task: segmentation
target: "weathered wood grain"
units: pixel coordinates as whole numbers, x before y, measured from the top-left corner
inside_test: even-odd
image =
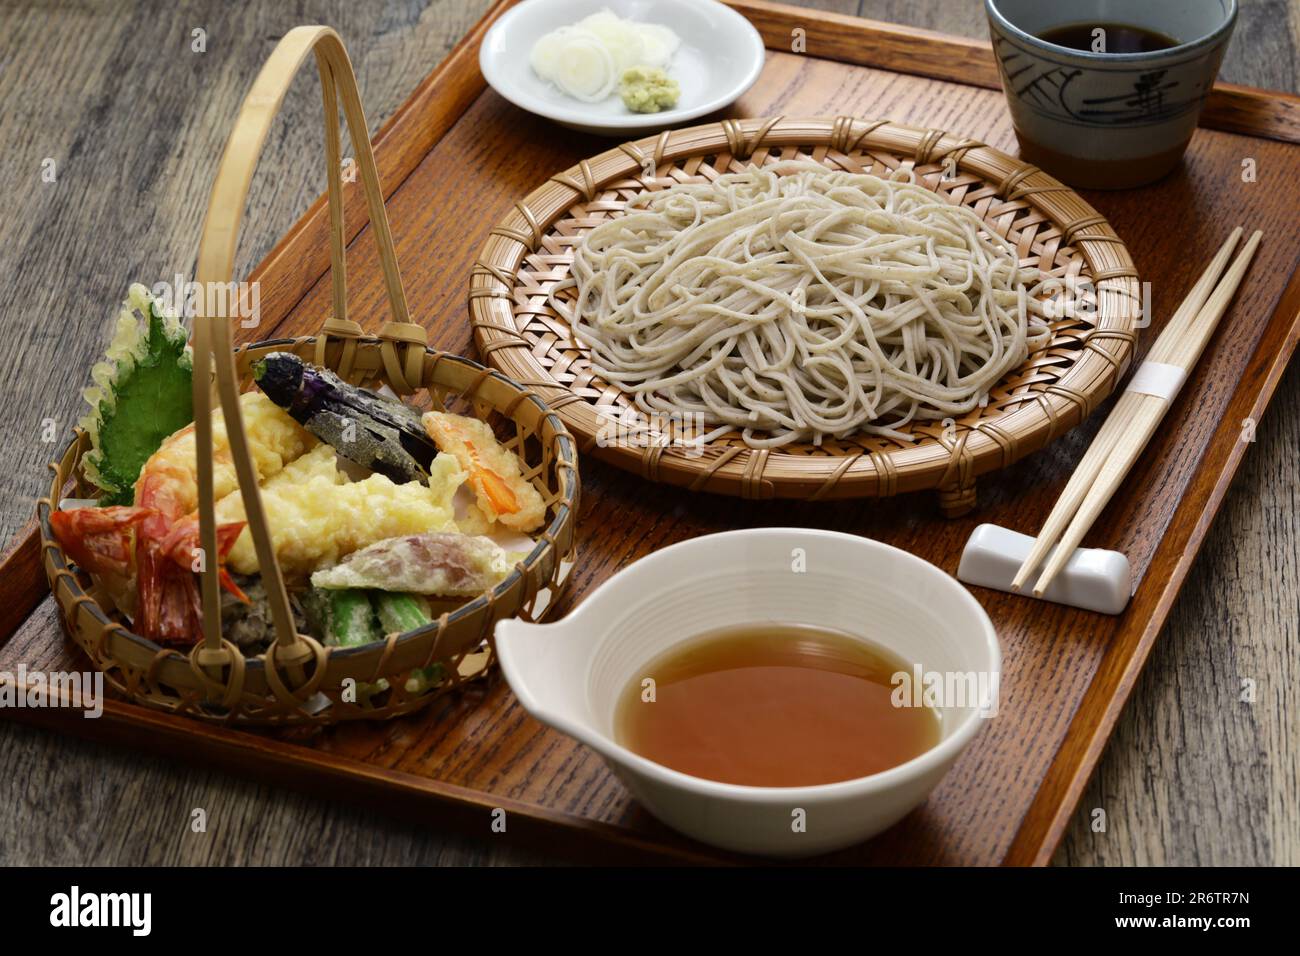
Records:
[[[37,521],[33,517],[12,539],[8,547],[0,551],[0,634],[7,635],[17,629],[41,602],[48,587],[41,559],[41,545]]]
[[[204,113],[229,116],[278,31],[315,13],[232,15],[199,3],[165,17],[132,9],[120,28],[99,11],[69,10],[69,31],[38,31],[30,8],[5,7],[0,37],[24,37],[21,51],[4,50],[0,136],[6,235],[24,255],[0,261],[0,279],[45,305],[41,315],[72,316],[77,335],[61,338],[26,314],[10,312],[0,354],[5,368],[29,370],[12,387],[39,398],[35,412],[6,424],[0,492],[14,504],[42,479],[49,452],[37,439],[43,417],[67,419],[77,411],[71,391],[31,374],[62,354],[75,383],[98,350],[126,275],[187,271],[224,123]],[[1097,836],[1077,824],[1060,857],[1067,862],[1259,862],[1296,860],[1295,696],[1296,600],[1296,374],[1291,374],[1261,428],[1236,491],[1166,632],[1082,808],[1108,808],[1109,833]],[[489,840],[481,846],[435,837],[318,802],[111,750],[103,750],[0,722],[0,760],[19,769],[0,790],[0,859],[59,862],[393,862],[519,859],[515,852]],[[356,57],[373,129],[478,15],[480,4],[435,4],[396,24],[390,8],[329,6],[318,18],[339,25]],[[319,157],[313,98],[302,93],[254,191],[250,234],[263,239],[279,235],[320,190],[320,170],[293,157]],[[137,49],[158,50],[194,23],[215,23],[213,39],[226,30],[229,61],[175,95],[176,77],[128,61]],[[975,3],[861,3],[866,15],[981,36],[982,18]],[[56,204],[19,160],[40,157],[52,130],[82,144],[69,152],[93,173]],[[1244,57],[1237,43],[1224,78],[1259,85],[1294,85],[1255,71],[1277,63],[1294,78],[1294,55]],[[1259,676],[1259,700],[1248,709],[1233,704],[1235,687],[1222,687],[1242,662]],[[189,811],[215,793],[208,837],[188,833]],[[62,64],[79,63],[78,71],[125,71],[119,88],[103,89]],[[155,96],[148,108],[123,117],[132,81]],[[1260,26],[1260,49],[1275,52],[1295,31],[1289,31]],[[47,633],[54,625],[48,603],[27,625]],[[25,504],[3,513],[12,528],[26,518]],[[1247,4],[1242,23],[1266,15],[1262,4]],[[106,180],[118,184],[111,201],[94,195]],[[28,122],[13,121],[9,103],[21,103]],[[62,162],[56,190],[70,185]],[[148,130],[167,125],[166,140]]]

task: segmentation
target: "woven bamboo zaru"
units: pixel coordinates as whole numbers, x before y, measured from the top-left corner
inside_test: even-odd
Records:
[[[69,563],[50,530],[49,516],[71,481],[74,495],[90,495],[79,468],[89,440],[80,432],[52,468],[51,494],[38,505],[46,573],[69,632],[115,689],[138,703],[215,721],[268,724],[318,724],[350,719],[385,718],[410,712],[488,672],[493,662],[492,631],[495,621],[513,616],[539,620],[555,602],[572,569],[578,478],[574,442],[559,418],[530,390],[472,361],[427,348],[425,329],[410,321],[356,81],[340,37],[327,27],[300,27],[288,32],[272,53],[245,100],[217,171],[199,252],[197,278],[200,290],[231,280],[238,228],[254,166],[272,121],[296,71],[314,53],[323,92],[334,308],[318,336],[259,343],[233,350],[229,296],[202,296],[193,331],[195,432],[197,440],[200,532],[203,554],[216,554],[212,469],[211,413],[215,397],[224,415],[234,463],[277,635],[267,653],[248,658],[221,633],[217,562],[206,562],[201,578],[203,637],[187,654],[134,635],[103,589]],[[523,463],[523,472],[544,497],[548,522],[535,547],[493,591],[447,612],[425,627],[361,647],[338,649],[296,632],[280,569],[273,551],[237,399],[255,360],[274,351],[290,351],[332,369],[352,384],[389,385],[396,393],[488,420]],[[344,264],[345,242],[339,104],[348,124],[384,274],[392,319],[372,336],[348,317]],[[441,662],[442,682],[424,692],[407,692],[406,681],[413,671]],[[387,691],[349,693],[360,685],[374,687],[385,679]]]
[[[474,269],[469,302],[477,345],[490,364],[539,392],[579,439],[580,449],[652,480],[749,498],[828,499],[893,495],[937,488],[944,513],[955,517],[974,508],[976,476],[1009,465],[1082,421],[1113,389],[1131,361],[1140,311],[1138,278],[1128,250],[1103,217],[1072,190],[1038,169],[975,141],[937,130],[843,116],[831,119],[762,119],[726,120],[623,144],[554,176],[520,202],[492,232]],[[591,368],[588,352],[547,300],[554,287],[569,277],[575,246],[595,225],[621,214],[629,200],[640,193],[795,158],[810,159],[834,169],[887,175],[910,168],[916,182],[978,212],[988,228],[1013,243],[1021,261],[1060,281],[1083,285],[1075,313],[1052,322],[1051,339],[992,390],[986,406],[956,420],[917,422],[904,429],[912,442],[865,435],[765,450],[750,449],[735,432],[700,448],[686,447],[663,422],[648,421],[619,389],[600,379]],[[611,420],[634,425],[610,429]]]

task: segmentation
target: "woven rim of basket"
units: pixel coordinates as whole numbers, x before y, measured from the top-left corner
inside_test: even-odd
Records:
[[[541,392],[580,442],[580,450],[654,480],[756,498],[793,497],[810,499],[877,496],[970,483],[976,475],[1007,466],[1082,421],[1114,388],[1133,357],[1140,300],[1137,274],[1126,246],[1100,214],[1071,189],[1038,169],[974,140],[936,130],[842,116],[835,118],[726,120],[625,143],[557,174],[522,200],[492,232],[473,270],[469,302],[476,344],[487,362]],[[914,423],[909,429],[922,439],[909,447],[868,436],[755,451],[729,437],[707,447],[703,456],[662,444],[638,445],[597,440],[602,420],[591,397],[560,381],[588,354],[546,302],[548,290],[567,277],[575,239],[622,208],[627,197],[645,191],[699,158],[714,157],[714,175],[778,156],[778,150],[811,151],[816,161],[857,172],[863,166],[854,156],[913,164],[919,183],[978,208],[989,227],[1006,236],[1093,283],[1099,308],[1090,322],[1080,318],[1054,321],[1053,339],[993,389],[1019,388],[947,427],[938,422]],[[591,373],[585,391],[600,390],[602,402],[627,407],[626,397]],[[951,181],[938,182],[944,170],[957,173]],[[826,448],[857,445],[837,455]]]
[[[532,403],[557,432],[557,478],[561,496],[553,505],[555,516],[539,536],[537,544],[495,588],[448,613],[444,624],[438,619],[425,627],[400,634],[393,643],[393,648],[421,641],[438,630],[477,615],[484,615],[524,577],[519,566],[531,572],[564,537],[576,520],[576,506],[579,487],[575,444],[560,418],[536,393],[497,371],[461,356],[428,348],[424,351],[439,362],[459,364],[513,389],[522,400]],[[113,634],[157,655],[154,668],[167,663],[188,665],[188,655],[177,646],[163,645],[141,636],[109,616],[85,588],[69,564],[50,527],[49,516],[66,482],[74,477],[84,451],[85,434],[80,428],[50,468],[53,473],[50,497],[38,500],[37,513],[42,535],[43,560],[49,570],[67,573],[58,578],[69,590],[70,628],[78,628],[75,616],[83,611],[91,615],[106,639]],[[330,649],[329,660],[352,664],[364,657],[385,653],[386,639],[355,647]],[[262,341],[239,347],[237,353],[314,344],[316,336]],[[264,673],[264,654],[245,658],[245,669],[251,674]],[[380,344],[378,336],[362,336],[352,340],[359,344]],[[562,554],[556,553],[557,571]]]

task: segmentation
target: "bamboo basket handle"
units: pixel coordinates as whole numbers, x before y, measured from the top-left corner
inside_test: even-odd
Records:
[[[225,663],[221,626],[218,560],[208,558],[218,554],[213,489],[212,414],[212,372],[215,367],[217,397],[223,413],[231,453],[275,627],[276,641],[270,653],[293,666],[315,653],[296,634],[281,571],[275,557],[240,410],[238,377],[234,361],[230,308],[236,240],[253,172],[272,122],[297,71],[309,54],[314,52],[320,76],[325,117],[334,316],[346,322],[345,239],[338,109],[341,101],[365,191],[372,226],[378,246],[394,324],[410,322],[384,205],[383,196],[354,73],[339,35],[327,26],[300,26],[287,33],[272,52],[245,99],[222,156],[211,194],[199,249],[196,276],[200,292],[194,323],[194,371],[193,384],[200,528],[203,642],[197,661],[205,667]],[[222,288],[226,294],[208,294]]]

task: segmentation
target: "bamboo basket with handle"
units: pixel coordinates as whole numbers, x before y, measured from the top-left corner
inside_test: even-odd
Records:
[[[552,607],[567,582],[573,561],[578,479],[575,445],[560,419],[534,392],[474,361],[429,349],[425,329],[410,320],[355,76],[339,34],[325,26],[303,26],[290,31],[277,45],[247,95],[221,159],[206,216],[197,264],[198,301],[193,330],[193,385],[201,554],[217,555],[211,412],[220,407],[274,624],[275,638],[267,652],[250,658],[222,635],[218,562],[205,560],[201,568],[202,638],[187,654],[133,634],[103,588],[68,562],[48,522],[70,483],[81,496],[89,491],[79,468],[89,440],[80,430],[53,469],[50,495],[38,503],[45,571],[70,634],[116,690],[139,703],[214,721],[265,724],[321,724],[350,719],[387,718],[410,712],[488,672],[493,662],[492,630],[496,621],[513,615],[537,621]],[[332,370],[352,384],[387,385],[403,397],[426,391],[434,408],[450,406],[488,421],[520,460],[524,476],[539,490],[547,507],[547,522],[531,551],[495,589],[444,614],[425,627],[359,647],[336,649],[296,631],[280,566],[274,552],[238,401],[254,361],[274,351],[289,351]],[[207,295],[211,288],[230,289],[238,230],[255,164],[277,111],[300,65],[314,53],[324,105],[333,309],[319,335],[233,347],[231,295]],[[347,314],[340,104],[347,122],[381,262],[392,317],[371,336]],[[443,665],[437,685],[407,690],[407,677],[438,662]]]

